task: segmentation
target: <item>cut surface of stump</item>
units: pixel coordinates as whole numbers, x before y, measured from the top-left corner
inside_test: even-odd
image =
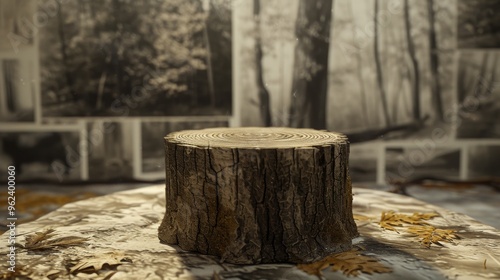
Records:
[[[349,249],[357,231],[352,214],[352,193],[348,169],[349,141],[343,134],[307,129],[279,128],[216,128],[175,132],[165,136],[166,162],[166,212],[159,229],[159,239],[163,242],[190,251],[219,256],[223,261],[239,264],[278,263],[284,262],[299,263],[313,262],[331,254]]]

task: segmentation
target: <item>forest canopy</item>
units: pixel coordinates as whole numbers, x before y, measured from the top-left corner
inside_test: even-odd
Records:
[[[204,6],[201,0],[140,1],[122,0],[110,0],[96,1],[77,0],[60,3],[56,1],[57,13],[41,31],[40,44],[43,116],[128,115],[230,115],[231,101],[231,12],[228,5],[218,5],[214,1]]]

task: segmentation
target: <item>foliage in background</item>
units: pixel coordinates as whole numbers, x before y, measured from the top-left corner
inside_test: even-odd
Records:
[[[458,0],[458,10],[459,14],[458,21],[458,30],[457,30],[459,39],[458,42],[459,46],[465,48],[497,48],[500,41],[498,34],[498,30],[500,30],[500,14],[498,10],[500,7],[500,2],[496,0]]]
[[[87,1],[77,0],[57,4],[57,13],[41,31],[41,59],[42,99],[45,116],[74,115],[122,115],[126,113],[140,115],[213,114],[226,114],[231,98],[231,88],[226,85],[219,85],[222,81],[230,85],[231,75],[230,50],[218,46],[231,46],[230,29],[230,10],[218,11],[218,15],[226,13],[224,17],[210,15],[213,9],[204,10],[201,0],[179,1],[151,1],[141,2],[124,0]],[[213,63],[212,56],[219,63],[225,63],[214,71],[210,68]],[[119,110],[125,105],[131,108],[132,112]],[[220,88],[205,86],[210,83],[217,84]]]
[[[453,91],[453,58],[455,39],[454,31],[455,17],[454,12],[455,0],[437,1],[399,1],[379,0],[378,14],[374,16],[372,6],[363,5],[363,1],[356,0],[350,1],[340,0],[336,2],[333,24],[333,42],[329,90],[329,126],[340,131],[358,131],[372,128],[409,123],[431,116],[429,122],[438,122],[441,118],[441,114],[451,108],[454,100]],[[384,93],[387,104],[384,106],[380,91]],[[377,52],[373,51],[375,42],[378,42]]]

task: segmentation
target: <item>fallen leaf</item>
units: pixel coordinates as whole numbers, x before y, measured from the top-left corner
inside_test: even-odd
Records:
[[[55,238],[51,238],[56,236],[54,229],[47,229],[40,232],[36,232],[25,237],[25,241],[26,241],[24,245],[20,244],[15,244],[23,249],[32,250],[38,250],[53,249],[57,247],[66,247],[75,245],[79,245],[88,240],[87,238],[78,237],[74,236],[70,236]]]
[[[124,254],[119,252],[109,252],[111,253],[106,253],[89,258],[81,260],[75,265],[70,269],[70,273],[75,274],[82,272],[96,272],[104,268],[102,267],[106,265],[113,267],[120,265],[124,262],[131,262],[126,258],[125,258]]]
[[[102,280],[107,280],[112,279],[110,278],[118,272],[116,271],[109,271],[108,273],[104,274]]]
[[[395,227],[396,226],[402,226],[402,223],[395,219],[395,215],[393,211],[388,211],[390,212],[382,212],[381,217],[379,224],[382,228],[393,231],[400,233],[399,232]]]
[[[56,230],[49,228],[40,232],[36,232],[25,237],[25,240],[26,242],[24,246],[28,246],[26,247],[33,246],[39,243],[44,240],[48,239],[53,236],[56,235],[52,233]]]
[[[45,273],[45,277],[47,277],[47,278],[52,280],[53,279],[57,279],[59,276],[67,274],[66,273],[66,271],[55,270],[51,270]]]
[[[373,274],[374,273],[385,273],[392,272],[391,268],[387,267],[381,263],[375,258],[361,254],[361,252],[357,249],[351,249],[353,250],[331,255],[319,261],[309,264],[299,264],[297,267],[307,273],[321,277],[323,269],[330,267],[332,271],[340,271],[348,276],[357,276],[361,273]]]
[[[321,277],[322,274],[321,271],[329,266],[328,257],[324,259],[313,263],[307,264],[298,264],[296,268],[300,269],[309,274],[314,275]]]
[[[453,243],[455,239],[460,239],[455,233],[457,232],[453,230],[443,229],[438,229],[432,226],[428,225],[422,226],[412,226],[407,229],[407,232],[412,235],[418,236],[421,244],[428,248],[433,244],[442,246],[441,241]]]
[[[395,227],[401,227],[405,224],[418,225],[424,225],[429,224],[425,221],[435,217],[440,216],[436,213],[422,213],[416,212],[411,215],[396,213],[394,211],[390,211],[386,212],[382,212],[381,217],[379,224],[382,228],[400,233]]]
[[[16,264],[15,270],[13,272],[8,270],[8,267],[2,267],[2,272],[0,275],[0,279],[10,280],[17,279],[32,279],[30,278],[29,277],[29,271],[28,271],[26,266],[22,265]]]

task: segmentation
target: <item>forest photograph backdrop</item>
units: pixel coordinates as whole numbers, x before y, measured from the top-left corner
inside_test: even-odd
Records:
[[[115,0],[95,1],[74,0],[65,2],[53,1],[55,14],[40,31],[41,88],[43,116],[50,117],[81,116],[159,116],[186,115],[230,115],[232,100],[231,69],[231,13],[229,5],[218,5],[218,1],[182,0],[161,1],[157,0],[145,1]]]
[[[450,109],[455,101],[453,79],[455,46],[456,0],[424,1],[384,0],[366,1],[362,0],[282,1],[278,0],[264,1],[254,0],[252,15],[248,11],[240,24],[244,34],[254,38],[252,43],[242,44],[240,51],[243,60],[250,62],[254,69],[248,69],[248,74],[255,78],[254,89],[243,95],[246,112],[242,112],[242,124],[285,125],[333,130],[345,132],[375,129],[390,129],[403,124],[420,124],[425,121],[432,123],[444,120],[446,110]],[[247,108],[248,103],[255,104],[254,108]]]
[[[462,0],[458,2],[458,43],[461,48],[497,48],[500,44],[500,13],[498,12],[500,8],[500,1],[494,0]]]
[[[243,126],[278,126],[309,127],[346,133],[352,144],[350,164],[354,180],[383,182],[384,178],[405,179],[416,176],[433,175],[455,178],[468,178],[468,168],[479,150],[472,147],[477,142],[459,142],[465,138],[479,141],[500,138],[500,99],[498,50],[500,46],[498,30],[494,23],[500,12],[500,2],[487,0],[429,0],[423,1],[401,0],[319,0],[313,1],[254,0],[238,2],[235,8],[235,64],[249,66],[237,70],[235,82],[241,105],[240,120]],[[489,44],[487,50],[477,43],[476,49],[460,49],[465,40],[474,41],[478,38]],[[491,140],[489,149],[493,154],[500,142]],[[401,170],[403,165],[411,165],[411,172],[403,176]],[[498,160],[490,159],[487,164],[499,164]],[[464,29],[472,30],[470,34],[462,36]],[[439,142],[434,140],[435,135],[440,135]]]
[[[0,120],[2,166],[22,161],[20,178],[45,178],[49,167],[70,165],[71,169],[58,168],[48,177],[66,180],[107,180],[139,178],[164,179],[162,137],[170,131],[217,126],[290,126],[332,130],[347,134],[351,142],[350,167],[353,181],[384,183],[393,179],[410,179],[416,176],[440,176],[463,179],[478,176],[494,176],[500,160],[500,37],[497,18],[500,13],[500,0],[154,0],[142,1],[120,0],[1,0],[0,5]],[[54,153],[6,153],[5,147],[33,151],[50,139],[56,139],[59,144]]]

